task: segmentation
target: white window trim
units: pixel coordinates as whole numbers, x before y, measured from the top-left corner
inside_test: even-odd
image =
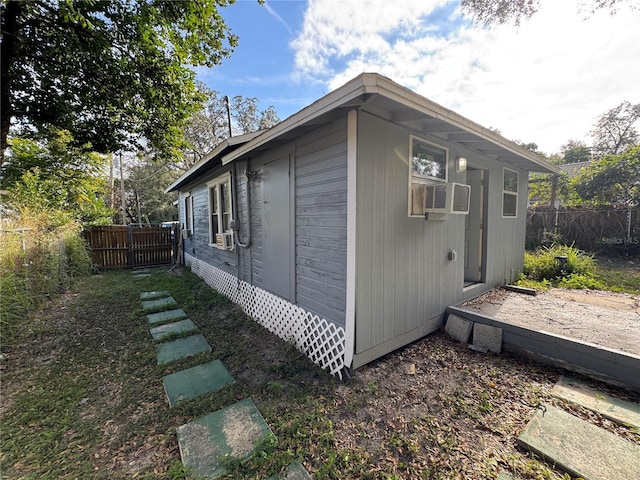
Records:
[[[519,192],[520,188],[519,183],[520,172],[509,168],[503,167],[502,190],[502,196],[501,200],[502,204],[502,218],[506,218],[511,219],[518,218],[519,198]],[[505,173],[507,171],[508,171],[516,174],[517,178],[516,187],[516,192],[509,191],[504,189]],[[516,200],[515,205],[515,215],[505,215],[505,207],[504,202],[505,194],[515,196]]]
[[[425,218],[424,212],[418,213],[412,213],[413,199],[412,193],[413,185],[418,185],[418,188],[425,188],[419,185],[430,185],[444,183],[448,183],[449,159],[449,149],[443,146],[425,139],[416,135],[410,134],[409,137],[408,179],[408,197],[407,202],[408,218]],[[444,179],[436,177],[417,175],[413,173],[413,167],[412,163],[413,153],[413,147],[414,139],[424,143],[445,151],[445,177]]]
[[[436,182],[448,183],[449,158],[449,150],[448,148],[433,142],[424,139],[424,138],[411,134],[409,137],[409,171],[410,183],[419,183],[428,184]],[[430,145],[445,152],[445,177],[443,178],[414,174],[412,161],[413,157],[413,146],[414,140]]]
[[[183,197],[184,203],[183,202],[185,213],[185,221],[184,223],[185,229],[193,234],[194,217],[193,204],[193,197],[191,192],[187,192]],[[190,213],[188,216],[187,208]]]
[[[213,234],[211,220],[212,222],[212,209],[211,188],[215,186],[220,186],[228,182],[230,199],[229,200],[229,204],[230,212],[229,210],[230,219],[233,219],[232,185],[230,171],[206,183],[207,187],[208,213],[208,222],[209,230],[208,234],[209,238],[209,246],[220,249],[215,238],[212,238]],[[218,220],[218,233],[233,233],[231,229],[225,230],[222,229],[223,224],[222,211],[221,209],[217,214]],[[221,188],[217,188],[217,202],[218,208],[222,208]]]

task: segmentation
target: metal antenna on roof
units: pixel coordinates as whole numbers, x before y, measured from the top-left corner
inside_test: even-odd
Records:
[[[230,139],[233,136],[232,133],[231,117],[230,110],[230,101],[228,96],[224,96],[225,103],[226,105],[227,115],[228,121],[229,135]]]

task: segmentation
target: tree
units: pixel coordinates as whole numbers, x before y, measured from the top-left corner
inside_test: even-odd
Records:
[[[231,116],[231,132],[235,135],[244,134],[271,127],[281,122],[273,105],[262,111],[258,111],[258,98],[247,98],[240,96],[236,96],[229,100],[229,115],[227,111],[227,97],[222,96],[219,92],[209,89],[205,84],[198,84],[198,88],[207,99],[203,108],[191,116],[185,127],[185,135],[188,145],[184,151],[184,160],[183,169],[188,169],[200,160],[221,142],[230,135],[229,120]]]
[[[15,138],[11,139],[11,154],[7,156],[3,171],[3,188],[9,191],[8,204],[14,210],[48,211],[59,220],[59,225],[73,219],[84,225],[110,224],[113,212],[105,205],[106,179],[104,173],[107,163],[106,156],[92,152],[87,152],[85,148],[73,146],[73,139],[69,132],[56,130],[48,133],[49,140],[36,141],[32,139]]]
[[[229,55],[238,42],[217,11],[235,0],[192,0],[170,1],[142,0],[3,0],[0,5],[2,38],[0,49],[1,71],[0,88],[1,156],[6,151],[8,134],[13,122],[25,132],[42,132],[47,125],[70,131],[76,145],[90,145],[94,151],[105,152],[145,147],[165,156],[176,156],[183,145],[183,126],[193,111],[200,108],[203,97],[195,87],[194,73],[188,66],[213,66]]]
[[[587,162],[591,159],[591,150],[584,142],[576,140],[569,140],[566,144],[561,147],[562,162],[563,164]]]
[[[485,26],[496,24],[503,24],[512,22],[516,25],[520,24],[522,20],[526,20],[536,14],[539,8],[539,0],[461,0],[461,6],[462,10],[468,13],[474,18],[476,23]],[[592,13],[598,10],[605,9],[609,10],[612,14],[616,13],[618,6],[622,4],[631,4],[631,8],[636,8],[633,4],[634,0],[591,0],[587,7]]]
[[[160,165],[148,157],[139,158],[136,163],[128,168],[128,177],[125,181],[126,198],[128,215],[133,223],[149,223],[155,225],[165,221],[177,220],[177,209],[174,203],[177,199],[177,192],[165,194],[164,189],[179,177],[180,171],[172,164],[167,163]]]
[[[602,204],[615,204],[630,207],[640,206],[640,145],[632,145],[620,154],[608,154],[595,161],[589,166],[584,168],[575,181],[575,188],[581,197],[597,205]]]
[[[633,105],[626,100],[616,107],[603,114],[596,123],[592,134],[594,156],[599,157],[605,155],[616,155],[621,153],[630,146],[638,143],[640,138],[636,126],[640,118],[640,104]]]

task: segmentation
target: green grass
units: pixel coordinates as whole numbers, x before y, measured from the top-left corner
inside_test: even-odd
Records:
[[[251,459],[229,461],[227,478],[263,479],[281,471],[293,461],[301,461],[316,479],[458,478],[493,478],[505,467],[523,479],[560,478],[557,472],[518,449],[515,438],[555,382],[556,373],[505,355],[480,357],[438,333],[359,370],[351,381],[342,384],[317,367],[288,343],[275,337],[189,271],[156,268],[150,278],[134,280],[130,271],[115,271],[87,277],[70,292],[27,317],[10,344],[3,345],[0,461],[4,478],[181,479],[189,475],[181,463],[175,431],[180,425],[251,396],[277,439],[261,445]],[[168,290],[212,345],[212,352],[157,367],[155,349],[139,298],[140,291]],[[162,387],[162,376],[214,359],[220,359],[237,381],[221,390],[170,408]],[[404,375],[407,360],[417,365],[417,375]]]
[[[525,252],[523,274],[517,284],[521,286],[543,290],[553,287],[576,289],[605,290],[635,294],[640,293],[640,260],[629,259],[625,260],[605,257],[598,258],[571,246],[561,245],[554,245],[550,247],[544,247],[532,252]],[[567,260],[564,266],[556,258],[563,255]]]
[[[624,292],[634,294],[640,294],[640,259],[621,259],[601,258],[597,260],[597,266],[595,276],[599,281],[606,285],[606,289],[616,292]]]

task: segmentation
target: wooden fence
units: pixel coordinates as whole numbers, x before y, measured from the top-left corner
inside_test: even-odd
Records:
[[[104,227],[94,227],[85,231],[84,236],[90,246],[94,263],[100,268],[108,269],[113,268],[152,266],[171,264],[176,257],[178,232],[176,228],[113,225]]]

